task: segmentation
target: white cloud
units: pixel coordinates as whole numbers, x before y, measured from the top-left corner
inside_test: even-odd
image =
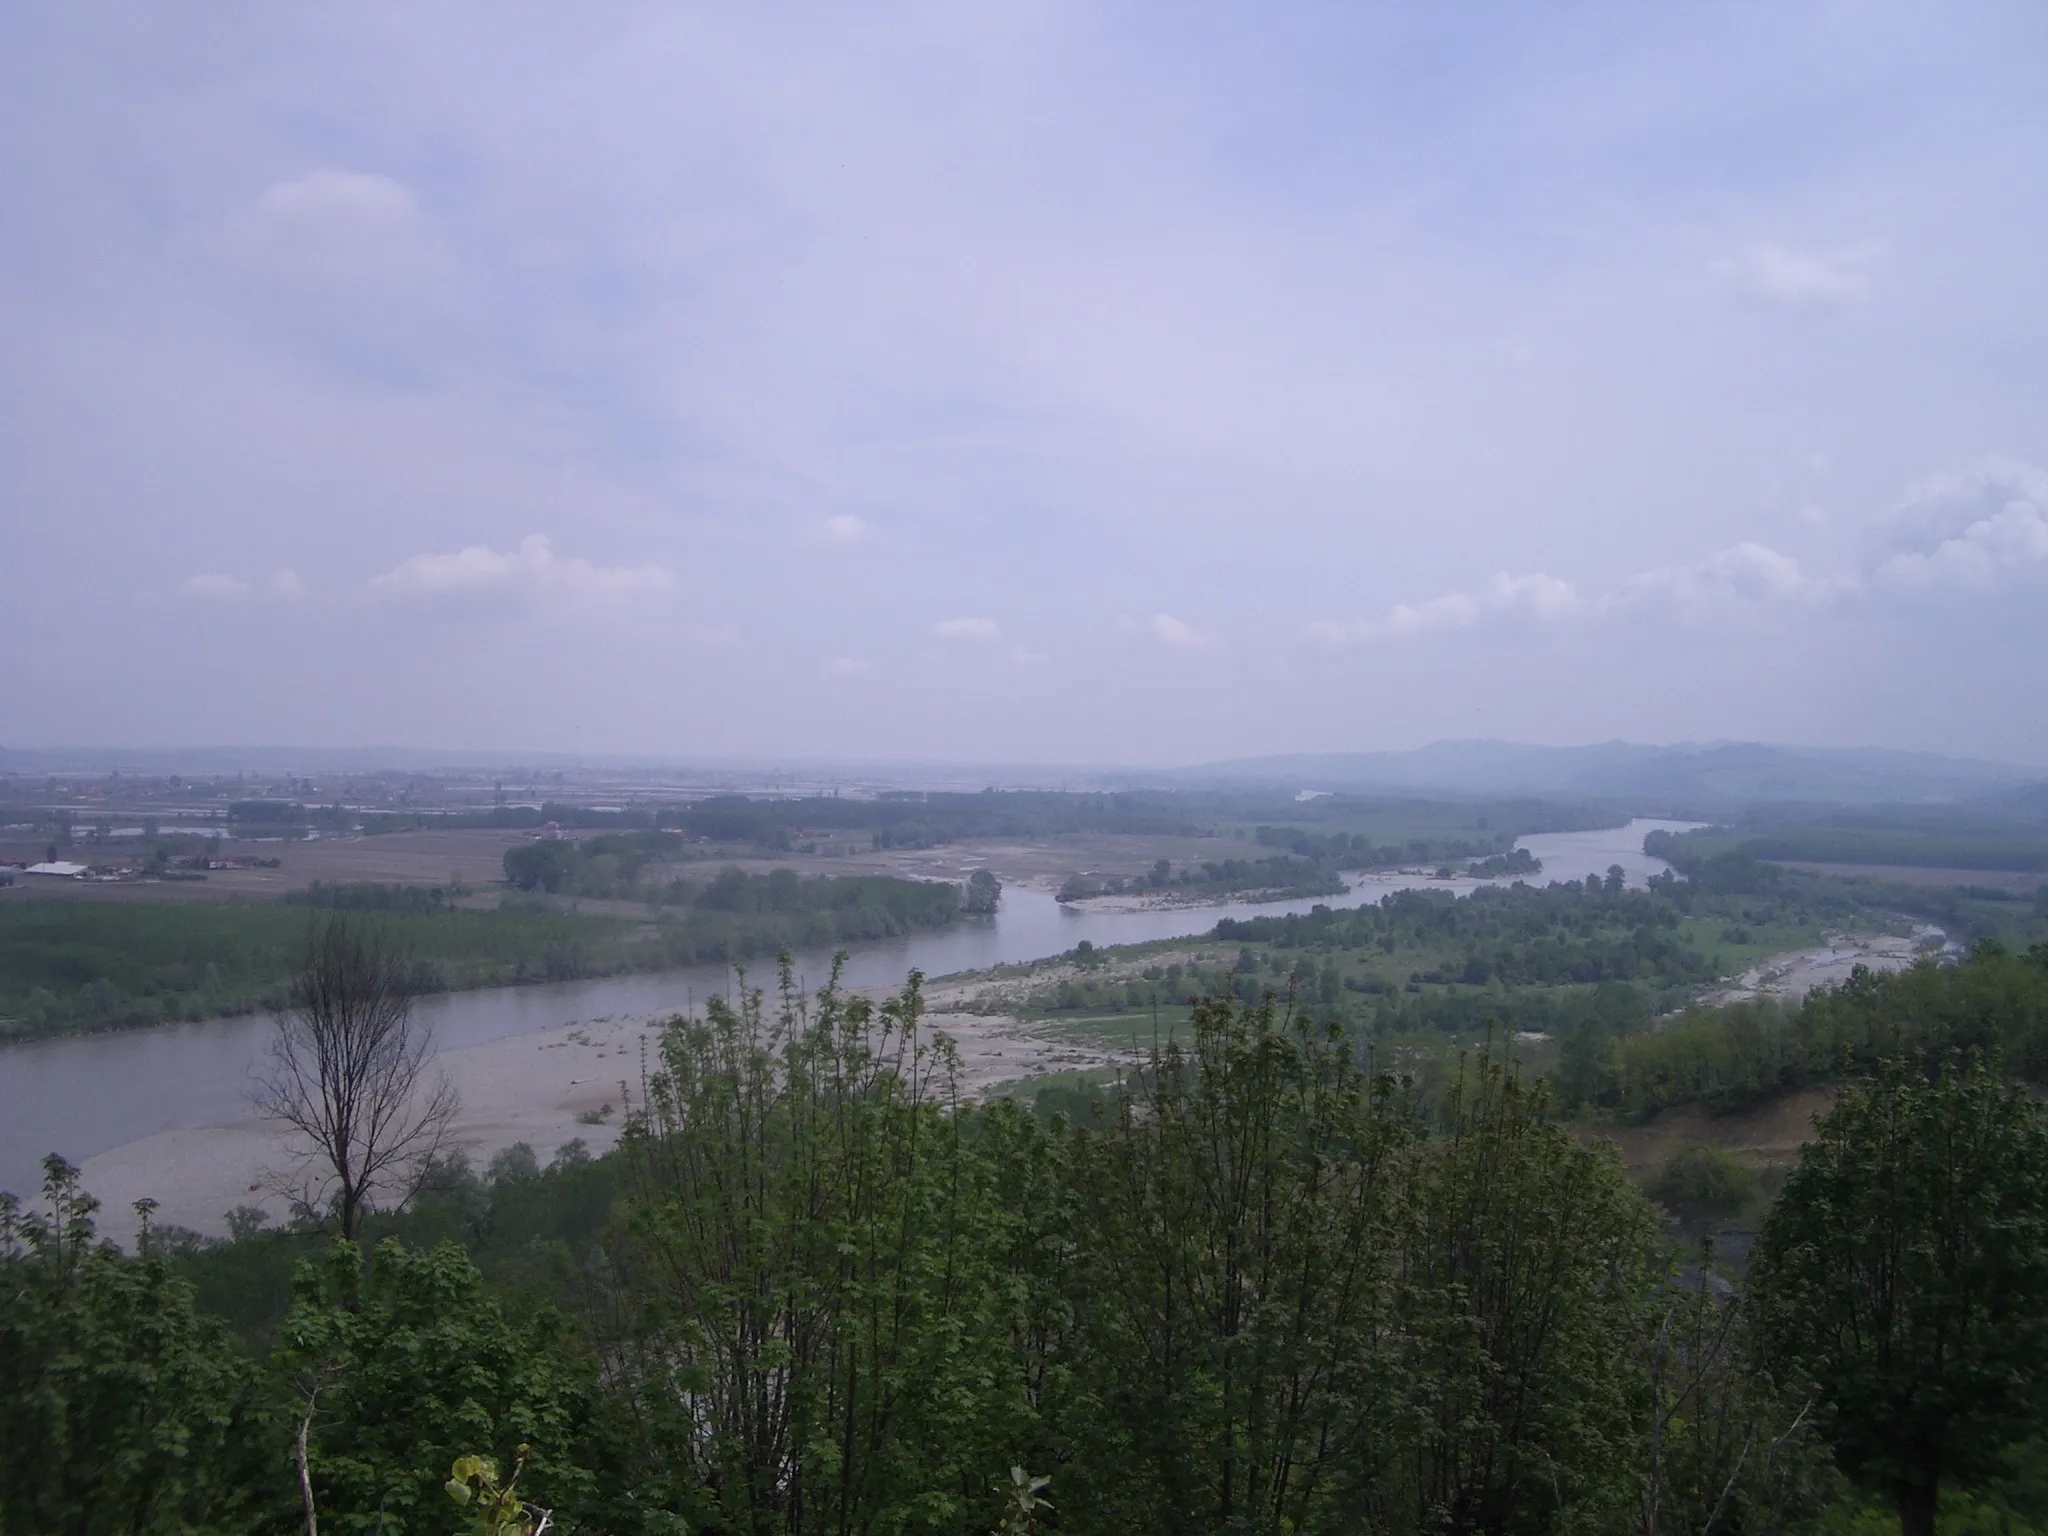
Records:
[[[1840,305],[1861,302],[1869,297],[1872,286],[1871,270],[1878,252],[1870,246],[1824,256],[1799,253],[1764,242],[1713,264],[1714,275],[1747,296],[1789,306]]]
[[[1164,644],[1177,649],[1201,649],[1211,647],[1213,641],[1183,621],[1171,615],[1160,613],[1154,615],[1149,624],[1150,632]]]
[[[872,664],[867,658],[845,657],[835,657],[828,661],[826,670],[830,675],[844,677],[865,675],[872,671]]]
[[[666,594],[674,585],[674,574],[662,566],[601,567],[581,558],[555,556],[548,539],[536,534],[523,539],[515,551],[500,552],[479,544],[451,554],[426,553],[414,555],[370,582],[371,591],[386,598],[423,607],[462,610],[584,606]]]
[[[455,275],[457,263],[410,189],[388,176],[322,168],[300,178],[276,183],[263,192],[242,222],[236,237],[245,257],[275,277],[298,284],[382,292],[437,284]]]
[[[1902,593],[1940,590],[1990,591],[2048,567],[2048,471],[2014,461],[1989,460],[1915,484],[1884,522],[1885,539],[1872,578],[1879,585]]]
[[[1692,564],[1653,569],[1631,577],[1600,604],[1607,612],[1663,614],[1689,622],[1722,617],[1763,617],[1771,614],[1825,607],[1856,588],[1852,578],[1810,576],[1795,558],[1759,544],[1747,541]]]
[[[1001,628],[991,619],[967,617],[937,621],[930,626],[931,633],[940,639],[983,644],[994,644],[1001,639]]]
[[[2016,499],[1925,552],[1903,552],[1886,559],[1875,575],[1882,584],[1901,590],[1918,591],[1941,587],[1988,591],[2013,574],[2048,565],[2048,520],[2038,505]]]
[[[1517,618],[1541,624],[1572,618],[1579,610],[1578,594],[1571,584],[1539,572],[1517,575],[1501,572],[1475,593],[1454,592],[1416,604],[1396,604],[1382,619],[1317,623],[1309,631],[1315,637],[1339,643],[1411,638],[1433,633],[1469,628],[1493,618]]]
[[[817,525],[817,534],[827,542],[842,544],[853,544],[861,541],[869,533],[869,525],[861,518],[848,514],[840,514],[825,519]]]
[[[1810,576],[1796,559],[1756,543],[1743,543],[1697,562],[1642,571],[1593,603],[1583,603],[1572,583],[1537,572],[1518,576],[1500,573],[1476,592],[1455,592],[1420,603],[1395,605],[1382,619],[1316,623],[1307,631],[1312,637],[1336,643],[1357,643],[1417,638],[1506,620],[1549,625],[1589,615],[1596,617],[1650,616],[1673,618],[1690,623],[1713,619],[1754,620],[1780,614],[1823,608],[1859,588],[1855,578]]]
[[[226,573],[207,573],[193,576],[179,586],[180,595],[196,600],[220,603],[237,603],[259,598],[278,600],[291,600],[304,596],[305,586],[294,570],[287,568],[278,570],[261,583],[254,583]]]

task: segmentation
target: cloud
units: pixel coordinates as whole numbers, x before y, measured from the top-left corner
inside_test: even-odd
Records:
[[[1001,630],[994,620],[968,617],[940,620],[930,625],[930,632],[939,639],[981,644],[993,644],[1001,640]]]
[[[866,675],[872,671],[872,664],[867,658],[845,657],[835,657],[828,661],[826,669],[831,676],[848,677]]]
[[[218,603],[238,603],[256,599],[289,600],[304,596],[305,586],[294,570],[287,568],[278,570],[261,583],[253,583],[229,574],[207,573],[193,576],[179,586],[180,595],[193,600]]]
[[[674,574],[662,566],[599,567],[581,558],[555,556],[548,539],[537,534],[523,539],[515,551],[500,552],[485,546],[471,546],[451,554],[425,553],[413,556],[370,581],[371,592],[387,599],[423,608],[476,611],[589,606],[664,594],[673,588]]]
[[[1810,576],[1792,556],[1752,542],[1744,542],[1695,563],[1649,570],[1631,577],[1601,603],[1603,612],[1665,614],[1691,623],[1718,617],[1762,617],[1774,613],[1823,608],[1856,589],[1854,578]]]
[[[870,531],[869,526],[862,518],[848,514],[840,514],[825,519],[816,526],[816,533],[827,542],[848,545],[860,542]]]
[[[1475,593],[1456,592],[1415,604],[1396,604],[1382,619],[1316,623],[1307,631],[1312,637],[1335,643],[1364,643],[1417,638],[1505,621],[1547,625],[1581,618],[1664,617],[1691,624],[1714,619],[1752,621],[1793,612],[1818,610],[1860,589],[1854,577],[1822,577],[1806,574],[1795,558],[1756,543],[1743,543],[1694,563],[1652,569],[1629,577],[1611,592],[1590,603],[1583,602],[1572,583],[1537,572],[1518,576],[1500,573]]]
[[[1501,572],[1475,593],[1454,592],[1416,604],[1396,604],[1382,619],[1319,623],[1311,626],[1311,635],[1336,643],[1356,643],[1409,638],[1472,627],[1490,619],[1519,618],[1528,622],[1549,623],[1567,619],[1579,612],[1579,597],[1571,584],[1539,572],[1517,575]]]
[[[1871,271],[1877,252],[1869,246],[1830,255],[1812,255],[1793,252],[1777,245],[1765,243],[1750,246],[1739,254],[1713,263],[1712,272],[1732,288],[1752,298],[1793,307],[1821,305],[1838,306],[1861,302],[1870,296],[1872,286]]]
[[[235,241],[245,259],[276,279],[304,287],[390,296],[393,292],[441,285],[456,274],[458,264],[409,187],[387,176],[354,171],[318,169],[300,178],[277,182],[264,191],[240,222]]]
[[[1918,482],[1885,519],[1873,582],[1894,592],[1913,593],[1940,591],[1990,592],[2048,568],[2048,472],[2028,464],[2005,460],[1988,460]]]
[[[1160,613],[1154,615],[1149,624],[1150,631],[1162,643],[1175,649],[1202,649],[1211,647],[1214,641],[1183,621],[1171,615]]]

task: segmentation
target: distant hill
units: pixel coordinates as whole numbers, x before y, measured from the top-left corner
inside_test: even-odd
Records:
[[[1812,748],[1753,743],[1723,743],[1652,746],[1613,742],[1574,747],[1540,747],[1488,740],[1455,740],[1404,752],[1281,755],[1221,762],[1182,769],[1169,776],[1180,784],[1265,783],[1305,790],[1498,796],[1531,795],[1628,802],[1633,809],[1708,812],[1764,803],[1863,804],[1948,801],[1994,795],[2033,795],[2043,770],[1998,763],[1876,748]]]

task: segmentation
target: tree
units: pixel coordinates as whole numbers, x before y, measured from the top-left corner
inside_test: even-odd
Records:
[[[1490,1532],[1612,1529],[1631,1493],[1625,1452],[1642,1380],[1616,1358],[1656,1290],[1654,1216],[1628,1181],[1613,1143],[1586,1144],[1550,1119],[1547,1094],[1524,1083],[1510,1066],[1484,1054],[1457,1074],[1437,1137],[1417,1163],[1406,1201],[1412,1228],[1398,1279],[1403,1362],[1410,1397],[1403,1439],[1388,1477],[1380,1529]]]
[[[1639,1334],[1635,1356],[1629,1363],[1637,1374],[1636,1527],[1647,1536],[1738,1536],[1787,1530],[1826,1503],[1836,1482],[1827,1465],[1827,1451],[1814,1435],[1811,1396],[1782,1390],[1755,1366],[1749,1298],[1737,1290],[1722,1294],[1712,1275],[1712,1248],[1707,1246],[1698,1267],[1673,1268],[1637,1313]]]
[[[1680,1219],[1694,1222],[1735,1215],[1757,1198],[1761,1185],[1755,1172],[1731,1152],[1708,1143],[1692,1143],[1676,1149],[1652,1173],[1645,1186],[1646,1193]]]
[[[1588,1016],[1578,1021],[1565,1036],[1560,1052],[1556,1076],[1557,1090],[1562,1103],[1568,1108],[1603,1103],[1611,1094],[1615,1083],[1614,1047],[1609,1031],[1598,1016]]]
[[[1930,1536],[1942,1481],[1970,1484],[1994,1473],[1999,1456],[2037,1429],[2048,1393],[2048,1109],[2002,1079],[1993,1061],[1951,1058],[1932,1082],[1902,1062],[1888,1063],[1879,1078],[1847,1088],[1790,1176],[1759,1240],[1754,1271],[1764,1338],[1781,1372],[1812,1376],[1837,1463],[1852,1479],[1895,1500],[1904,1536]]]
[[[333,1210],[344,1238],[354,1240],[365,1212],[379,1193],[400,1189],[408,1197],[418,1177],[441,1151],[459,1103],[451,1084],[428,1073],[433,1054],[431,1031],[414,1019],[411,966],[376,929],[338,912],[309,931],[305,956],[292,985],[290,1009],[279,1015],[255,1096],[258,1107],[311,1144],[280,1181],[301,1209],[312,1213]]]
[[[1000,882],[993,873],[985,869],[977,869],[969,876],[963,910],[970,915],[993,914],[998,908],[1001,890]]]
[[[518,889],[530,891],[537,889],[550,893],[560,892],[566,883],[571,883],[578,856],[574,845],[557,839],[548,838],[507,849],[502,861],[507,881]]]
[[[1073,1336],[1050,1355],[1068,1389],[1047,1396],[1069,1458],[1061,1474],[1063,1519],[1089,1530],[1324,1532],[1369,1528],[1367,1499],[1400,1413],[1397,1354],[1387,1329],[1401,1201],[1397,1186],[1414,1137],[1392,1079],[1369,1071],[1343,1036],[1280,1013],[1271,998],[1250,1009],[1218,997],[1196,1005],[1188,1048],[1173,1040],[1156,1048],[1106,1130],[1073,1136],[1063,1283]]]
[[[1012,1223],[995,1200],[998,1148],[1039,1137],[1013,1108],[986,1124],[957,1105],[950,1049],[920,1037],[921,976],[879,1008],[838,988],[838,969],[813,1001],[800,995],[785,956],[776,1011],[744,984],[737,1006],[712,997],[702,1020],[675,1019],[666,1031],[644,1114],[628,1127],[625,1157],[634,1186],[612,1252],[620,1303],[602,1338],[605,1378],[630,1422],[643,1506],[670,1508],[694,1529],[810,1536],[851,1531],[987,1529],[989,1472],[1028,1440],[1032,1414],[1011,1339],[1014,1288],[1001,1268]]]
[[[304,1428],[304,1490],[325,1529],[455,1533],[472,1529],[475,1520],[443,1492],[453,1459],[479,1453],[519,1467],[525,1490],[546,1507],[583,1507],[595,1498],[592,1477],[576,1459],[592,1409],[588,1368],[577,1362],[559,1319],[547,1308],[525,1329],[509,1324],[469,1258],[453,1244],[414,1250],[388,1239],[365,1261],[356,1246],[338,1241],[319,1260],[301,1265],[272,1365],[297,1392],[293,1421]]]
[[[10,1529],[22,1532],[216,1533],[261,1528],[261,1505],[249,1496],[262,1470],[263,1419],[255,1372],[233,1346],[220,1322],[197,1311],[192,1290],[159,1255],[131,1259],[94,1237],[95,1201],[77,1189],[76,1170],[54,1156],[45,1160],[45,1212],[22,1212],[11,1195],[0,1195],[0,1499]]]

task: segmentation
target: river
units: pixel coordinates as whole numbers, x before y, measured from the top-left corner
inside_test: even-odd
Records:
[[[150,1136],[229,1122],[247,1115],[250,1075],[271,1026],[266,1015],[30,1043],[0,1049],[0,1187],[28,1197],[40,1186],[40,1158],[54,1150],[75,1163]],[[1203,933],[1222,918],[1304,912],[1317,902],[1336,907],[1359,905],[1398,890],[1425,886],[1465,895],[1485,882],[1387,874],[1352,875],[1347,895],[1280,903],[1233,903],[1131,912],[1086,911],[1063,907],[1045,892],[1006,886],[997,915],[858,948],[848,958],[844,981],[852,987],[894,986],[913,968],[933,977],[1059,955],[1084,939],[1105,947]],[[730,985],[724,967],[687,970],[434,996],[418,1006],[442,1050],[455,1050],[577,1021],[674,1011]],[[1690,824],[1636,819],[1621,829],[1525,836],[1517,843],[1543,862],[1542,882],[1581,878],[1619,864],[1635,886],[1667,866],[1641,852],[1646,833]],[[819,953],[798,956],[798,970],[812,987],[822,981],[832,957]]]

